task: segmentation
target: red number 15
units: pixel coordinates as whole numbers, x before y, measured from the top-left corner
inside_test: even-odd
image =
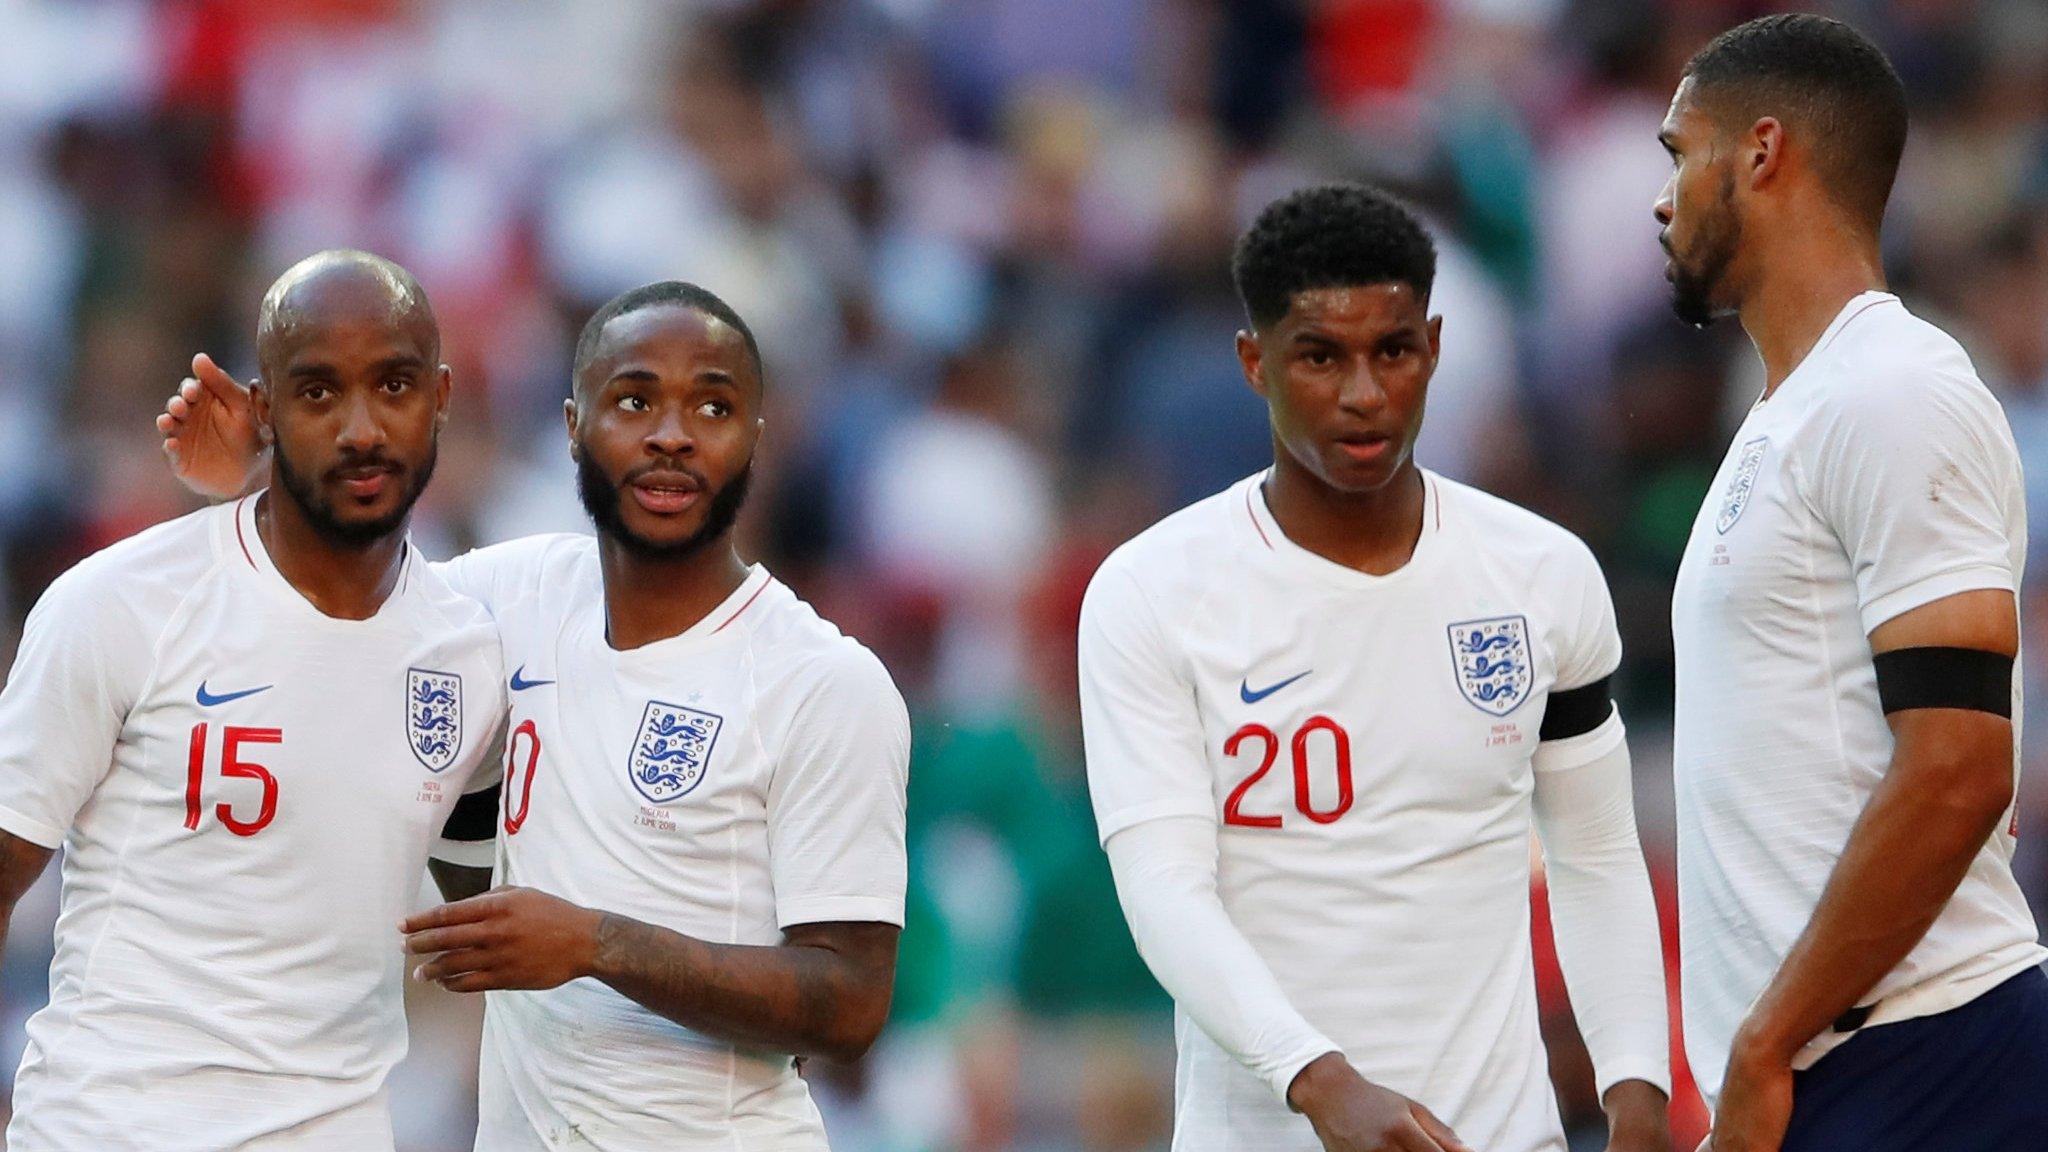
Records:
[[[220,776],[256,779],[262,784],[259,811],[253,820],[246,821],[236,818],[229,803],[215,805],[215,815],[230,832],[243,837],[253,836],[274,820],[278,798],[278,783],[266,767],[239,759],[240,746],[246,744],[282,744],[282,731],[277,728],[255,728],[229,725],[223,728],[220,769]],[[202,813],[201,793],[204,777],[208,724],[201,722],[191,730],[187,778],[185,828],[198,829]]]

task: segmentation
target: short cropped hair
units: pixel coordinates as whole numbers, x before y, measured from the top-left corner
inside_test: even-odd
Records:
[[[1360,184],[1334,183],[1303,188],[1269,204],[1237,242],[1231,270],[1240,299],[1254,328],[1266,328],[1286,314],[1297,292],[1392,283],[1406,284],[1425,302],[1433,288],[1437,250],[1428,232],[1409,208],[1387,192]]]
[[[1811,14],[1780,14],[1753,20],[1722,33],[1691,59],[1683,74],[1694,81],[1694,100],[1724,129],[1745,129],[1761,117],[1775,117],[1809,144],[1830,197],[1874,231],[1881,223],[1905,146],[1908,128],[1907,98],[1902,82],[1881,49],[1853,28],[1839,21]]]
[[[671,280],[651,283],[625,291],[605,303],[586,322],[577,340],[571,378],[577,381],[593,359],[604,328],[613,319],[651,307],[670,305],[685,307],[707,314],[737,329],[743,338],[758,377],[765,378],[759,346],[748,325],[730,305],[710,291],[692,283]]]

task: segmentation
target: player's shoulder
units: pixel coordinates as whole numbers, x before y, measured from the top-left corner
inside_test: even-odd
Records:
[[[1827,360],[1813,390],[1814,407],[1832,416],[1860,423],[1875,421],[1896,422],[1909,426],[1931,414],[1942,412],[1984,418],[2000,411],[1996,399],[1983,382],[1963,345],[1940,326],[1917,315],[1893,296],[1874,300],[1846,320],[1828,350]]]
[[[480,547],[434,566],[437,575],[454,591],[478,598],[488,610],[496,612],[508,605],[553,589],[580,596],[584,583],[598,577],[597,541],[590,535],[574,533],[549,533],[521,537]]]
[[[531,576],[539,579],[560,574],[586,563],[595,563],[597,556],[597,540],[588,534],[562,532],[530,535],[474,549],[457,560],[507,576]]]
[[[1465,536],[1476,554],[1505,554],[1520,562],[1535,558],[1546,558],[1569,564],[1593,563],[1592,551],[1577,534],[1538,513],[1476,487],[1429,472],[1426,478],[1433,489],[1445,524]]]
[[[851,692],[894,701],[901,708],[901,696],[889,672],[878,657],[863,643],[846,633],[781,582],[769,575],[756,606],[761,610],[747,621],[758,678],[769,691],[801,693],[825,685],[837,692]]]
[[[1260,530],[1249,502],[1260,498],[1257,491],[1263,471],[1167,515],[1114,549],[1091,578],[1091,591],[1131,582],[1155,596],[1171,596],[1216,575],[1227,576],[1225,560],[1246,537]]]
[[[150,527],[107,546],[80,561],[56,579],[45,594],[45,600],[56,601],[73,598],[105,608],[121,605],[141,613],[165,614],[201,584],[205,576],[219,565],[234,531],[235,504],[229,503],[196,511]]]

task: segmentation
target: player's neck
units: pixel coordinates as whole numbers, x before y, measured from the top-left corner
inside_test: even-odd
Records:
[[[365,620],[375,615],[394,590],[402,569],[406,545],[406,528],[404,523],[387,535],[360,546],[339,543],[320,533],[293,499],[279,497],[274,488],[260,496],[255,512],[256,531],[276,571],[317,610],[328,616],[348,620]]]
[[[685,556],[673,559],[656,559],[635,554],[612,539],[600,537],[599,551],[607,622],[607,640],[612,648],[626,651],[678,635],[700,622],[738,589],[751,570],[732,546],[730,533]]]
[[[1769,245],[1771,265],[1761,271],[1756,289],[1747,296],[1740,311],[1741,321],[1766,366],[1766,399],[1802,364],[1848,302],[1864,292],[1887,288],[1877,241],[1837,228],[1799,232],[1788,243]]]
[[[1283,459],[1263,485],[1265,499],[1277,525],[1292,543],[1325,559],[1371,575],[1387,575],[1405,566],[1412,558],[1422,531],[1425,490],[1420,470],[1410,461],[1389,483],[1371,492],[1347,493],[1333,488]]]

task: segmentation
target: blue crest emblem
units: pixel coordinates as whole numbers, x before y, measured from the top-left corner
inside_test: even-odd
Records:
[[[1743,445],[1737,467],[1729,483],[1716,522],[1717,533],[1726,534],[1741,517],[1751,497],[1760,468],[1768,447],[1768,437],[1748,441]]]
[[[441,772],[454,762],[461,743],[461,680],[458,674],[409,668],[407,688],[407,732],[409,744],[417,759],[432,772]]]
[[[656,804],[666,804],[692,791],[703,779],[723,719],[714,714],[657,701],[648,702],[629,760],[629,774],[638,792]]]
[[[1525,617],[1517,615],[1454,623],[1447,628],[1459,687],[1466,699],[1481,710],[1495,716],[1506,716],[1520,706],[1530,693],[1533,677]]]

